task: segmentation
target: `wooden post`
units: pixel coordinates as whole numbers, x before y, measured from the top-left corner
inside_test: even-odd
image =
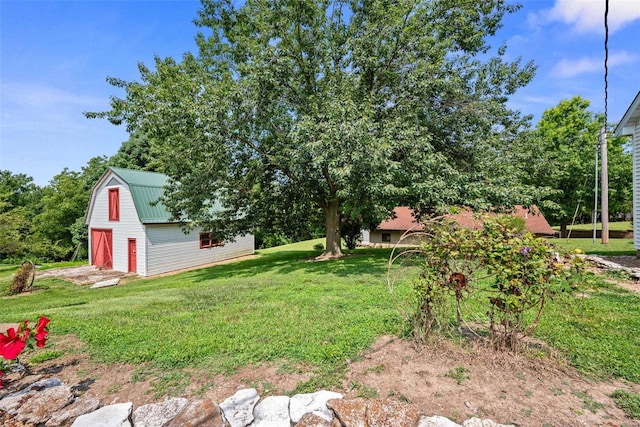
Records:
[[[608,172],[607,163],[608,159],[607,152],[607,143],[606,126],[601,129],[601,215],[602,227],[601,244],[609,244],[608,205]]]

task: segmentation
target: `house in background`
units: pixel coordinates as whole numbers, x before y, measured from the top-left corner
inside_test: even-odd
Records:
[[[362,244],[377,246],[393,245],[399,242],[402,235],[407,232],[420,232],[424,230],[424,225],[419,222],[415,217],[412,209],[408,207],[396,207],[394,210],[394,216],[384,221],[374,230],[363,230],[362,237]],[[554,236],[556,233],[551,227],[536,206],[532,206],[528,209],[521,206],[515,206],[512,215],[524,219],[525,226],[525,230],[539,236]],[[478,228],[482,227],[482,223],[475,218],[473,212],[467,210],[455,215],[449,216],[462,226],[470,228]],[[402,244],[419,244],[419,238],[412,238],[409,234]]]
[[[237,236],[234,242],[221,242],[211,233],[196,228],[186,235],[178,222],[170,220],[170,215],[162,203],[156,203],[163,194],[168,177],[160,173],[109,167],[93,188],[85,221],[89,228],[89,263],[102,268],[125,272],[134,272],[141,276],[149,276],[207,264],[218,261],[230,259],[254,253],[254,235]]]
[[[633,172],[633,224],[634,246],[639,257],[640,255],[640,222],[634,219],[640,219],[640,93],[639,91],[614,131],[614,137],[631,136],[632,140]]]

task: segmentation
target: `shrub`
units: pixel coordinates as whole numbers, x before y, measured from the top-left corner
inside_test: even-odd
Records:
[[[405,317],[415,339],[422,341],[433,331],[477,324],[482,321],[495,348],[517,350],[521,339],[532,332],[538,323],[547,299],[558,292],[571,291],[575,285],[576,273],[580,272],[580,259],[569,258],[568,263],[562,263],[556,250],[544,240],[519,231],[508,217],[484,217],[482,229],[461,228],[452,220],[430,222],[423,236],[422,246],[391,255],[390,265],[401,263],[418,268],[419,273],[412,281],[412,290],[409,296],[398,304]],[[393,287],[392,281],[398,278],[389,276],[392,293]],[[405,255],[415,260],[406,264]]]
[[[35,265],[30,261],[24,261],[18,270],[14,275],[12,282],[9,288],[9,295],[14,295],[31,290],[34,281],[35,275]]]

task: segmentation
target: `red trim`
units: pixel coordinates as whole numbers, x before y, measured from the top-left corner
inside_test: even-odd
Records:
[[[128,238],[128,272],[137,272],[137,257],[136,238]]]
[[[112,188],[108,190],[109,212],[109,221],[119,221],[119,188]]]
[[[199,239],[200,245],[200,249],[209,248],[219,246],[223,246],[223,242],[213,238],[213,233],[211,232],[201,232],[200,235]]]

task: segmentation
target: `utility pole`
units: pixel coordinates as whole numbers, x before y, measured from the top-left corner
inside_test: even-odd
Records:
[[[595,177],[594,206],[592,222],[593,224],[593,244],[595,244],[597,239],[597,225],[598,203],[598,179],[599,181],[598,172],[598,161],[599,159],[598,152],[600,148],[598,143],[596,143],[595,148]]]
[[[602,227],[601,244],[609,244],[608,204],[608,172],[607,163],[608,159],[607,152],[607,145],[606,124],[601,130],[601,204],[601,215]]]

